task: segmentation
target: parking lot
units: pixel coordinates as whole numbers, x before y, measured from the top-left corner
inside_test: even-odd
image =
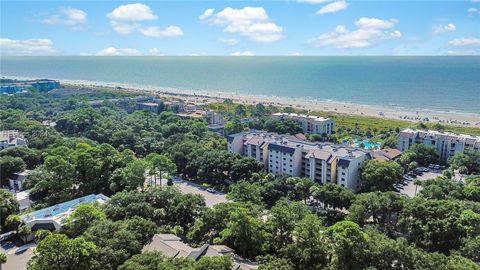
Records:
[[[35,242],[24,245],[18,241],[13,242],[11,241],[3,241],[0,246],[0,251],[6,254],[7,258],[7,262],[2,265],[3,269],[7,270],[11,269],[18,270],[25,270],[27,263],[34,255],[33,251],[36,246]]]
[[[228,201],[225,194],[218,192],[219,191],[211,192],[207,191],[207,189],[199,185],[183,179],[175,177],[173,180],[175,186],[179,188],[181,192],[185,193],[196,194],[200,194],[205,198],[206,206],[211,207],[219,203],[223,203]],[[167,185],[166,179],[162,179],[162,185]]]
[[[428,171],[430,172],[425,172],[421,175],[417,175],[412,181],[406,181],[408,185],[405,185],[401,188],[399,189],[399,193],[403,194],[409,197],[413,197],[419,192],[423,189],[422,188],[421,186],[415,184],[415,180],[424,181],[422,180],[433,179],[443,174],[440,172],[436,172]]]

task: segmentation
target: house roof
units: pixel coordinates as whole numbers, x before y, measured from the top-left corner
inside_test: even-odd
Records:
[[[86,196],[65,202],[35,211],[21,216],[21,219],[26,222],[36,219],[55,219],[56,217],[65,215],[77,206],[84,203],[88,203],[99,202],[103,203],[109,200],[109,198],[102,194],[91,194]]]

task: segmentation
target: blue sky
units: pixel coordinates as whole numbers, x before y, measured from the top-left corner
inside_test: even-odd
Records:
[[[458,1],[373,1],[325,0],[259,1],[143,1],[139,2],[97,1],[7,1],[1,0],[1,37],[0,46],[2,55],[425,55],[480,54],[480,0]]]

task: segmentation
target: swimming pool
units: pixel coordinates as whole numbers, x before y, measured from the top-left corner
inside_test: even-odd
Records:
[[[381,147],[381,143],[374,143],[366,140],[363,140],[355,142],[355,144],[358,148],[362,144],[364,145],[364,149],[380,148]]]

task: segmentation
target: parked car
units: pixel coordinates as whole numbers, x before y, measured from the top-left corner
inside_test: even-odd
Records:
[[[217,191],[213,188],[207,188],[206,190],[211,193],[215,193]]]
[[[11,238],[15,235],[15,232],[13,231],[11,231],[0,235],[0,242],[6,241],[7,240]]]
[[[433,169],[434,168],[434,164],[429,164],[428,168],[431,169]]]
[[[435,170],[439,170],[440,169],[440,165],[435,165],[434,168]]]

